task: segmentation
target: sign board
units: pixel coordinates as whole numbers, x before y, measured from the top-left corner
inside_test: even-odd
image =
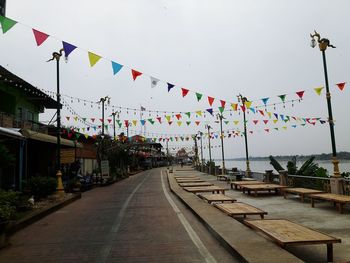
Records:
[[[63,164],[67,164],[74,163],[75,159],[75,149],[61,149],[60,153],[61,159],[61,163]]]
[[[108,160],[102,160],[101,163],[101,170],[102,178],[106,178],[109,177],[109,164]]]

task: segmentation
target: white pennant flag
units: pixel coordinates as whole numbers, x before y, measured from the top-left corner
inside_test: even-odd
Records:
[[[160,80],[156,78],[152,77],[150,77],[151,81],[151,88],[153,88],[157,85]]]

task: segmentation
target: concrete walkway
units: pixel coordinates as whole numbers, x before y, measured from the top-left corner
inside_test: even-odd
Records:
[[[31,262],[162,262],[239,262],[219,244],[202,224],[169,190],[166,175],[162,173],[161,169],[155,169],[140,173],[110,186],[97,188],[83,194],[81,199],[48,216],[28,227],[18,232],[11,237],[11,246],[0,250],[0,263]]]
[[[336,208],[329,202],[317,202],[314,209],[307,198],[302,204],[297,196],[289,195],[285,200],[283,196],[269,195],[259,195],[256,197],[248,195],[236,190],[228,190],[225,194],[236,199],[241,202],[247,203],[262,209],[269,213],[265,218],[281,218],[290,220],[308,227],[312,228],[341,239],[342,243],[338,244],[334,244],[334,262],[350,262],[350,205],[344,206],[344,213],[340,214]],[[319,262],[326,262],[326,245],[312,245],[308,246],[288,246],[286,250],[306,262],[318,263]],[[209,175],[195,171],[190,174],[195,173],[202,178],[217,185],[230,188],[229,184],[223,181],[218,181],[215,176]],[[253,216],[250,218],[259,218]],[[270,242],[268,238],[265,239]]]

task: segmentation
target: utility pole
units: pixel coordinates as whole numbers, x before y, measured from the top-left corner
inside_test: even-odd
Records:
[[[250,165],[249,161],[248,144],[248,137],[246,125],[247,124],[246,117],[246,110],[247,110],[245,105],[248,100],[245,96],[244,98],[240,93],[237,97],[238,97],[238,100],[242,102],[243,109],[243,119],[244,131],[245,145],[246,163],[246,177],[250,177],[251,175]]]
[[[114,139],[113,137],[114,141],[116,139],[116,135],[115,122],[115,115],[117,115],[119,120],[119,113],[118,111],[116,112],[112,112],[113,120],[113,131]]]
[[[200,136],[201,148],[201,171],[203,171],[203,166],[204,162],[203,155],[203,151],[202,138],[203,134],[200,130],[199,132]]]
[[[104,119],[104,106],[105,102],[107,102],[109,106],[110,102],[110,99],[112,99],[108,96],[106,96],[101,98],[100,97],[99,103],[102,103],[102,136],[104,136],[104,126],[105,128],[104,122],[105,124]]]
[[[221,143],[222,159],[222,175],[226,174],[225,173],[225,166],[224,149],[223,137],[222,125],[222,121],[224,118],[222,114],[217,114],[217,118],[219,118],[220,124],[220,135]]]
[[[195,145],[195,158],[194,162],[195,166],[198,166],[199,159],[198,156],[198,152],[197,139],[197,135],[195,135],[197,134],[193,135],[193,137]]]
[[[212,161],[211,154],[211,142],[210,129],[213,128],[209,125],[206,125],[206,127],[208,131],[208,135],[209,149],[209,174],[211,174]]]

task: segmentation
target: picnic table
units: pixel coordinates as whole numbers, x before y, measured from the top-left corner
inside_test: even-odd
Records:
[[[274,240],[278,244],[283,248],[290,244],[299,245],[326,244],[327,246],[327,262],[333,262],[333,243],[339,243],[342,241],[339,239],[320,232],[303,226],[285,219],[265,219],[263,220],[245,220],[244,223],[250,227],[257,230],[262,232]]]
[[[213,185],[212,183],[204,182],[183,182],[185,183],[180,183],[178,184],[182,187],[189,187],[204,186],[209,186]]]
[[[213,186],[207,186],[189,187],[184,187],[183,189],[189,192],[195,193],[204,192],[220,193],[220,191],[223,195],[225,192],[225,190],[229,190],[222,187],[211,185]]]
[[[243,188],[242,187],[242,185],[258,184],[265,184],[264,182],[258,181],[237,181],[229,183],[231,184],[231,188],[232,190],[234,185],[235,189],[235,190]]]
[[[258,192],[264,192],[268,191],[270,194],[272,190],[277,194],[279,190],[280,190],[287,187],[288,186],[283,186],[275,184],[269,184],[263,183],[265,184],[259,184],[241,185],[241,186],[243,193],[247,192],[250,196],[251,191],[255,192],[254,193],[254,196],[257,196]]]
[[[230,202],[234,202],[237,200],[235,199],[230,197],[223,194],[199,194],[198,196],[203,199],[207,201],[210,205],[213,202],[226,202],[224,201]]]
[[[286,188],[284,189],[283,190],[284,197],[286,200],[287,193],[290,193],[299,195],[301,202],[304,202],[305,195],[306,196],[310,194],[322,193],[323,191],[313,189],[301,188]]]
[[[230,203],[214,204],[215,207],[232,217],[242,215],[245,219],[247,215],[260,215],[261,219],[263,219],[265,214],[267,214],[267,212],[248,204],[239,202],[233,202],[235,203]]]
[[[340,213],[343,213],[343,206],[348,203],[350,203],[350,196],[343,195],[337,194],[326,193],[323,193],[319,194],[313,194],[309,195],[309,198],[311,198],[311,204],[313,208],[314,206],[315,199],[328,201],[333,202],[334,206],[337,206]]]

